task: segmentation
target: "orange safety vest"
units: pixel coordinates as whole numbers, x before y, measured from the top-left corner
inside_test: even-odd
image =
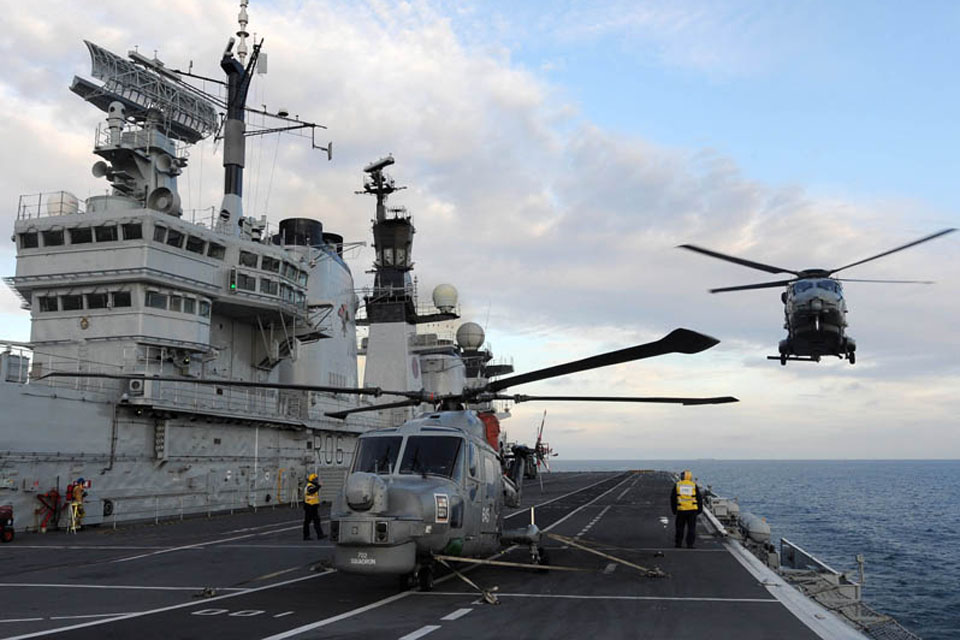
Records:
[[[697,510],[696,485],[693,481],[687,480],[681,480],[676,483],[677,511],[686,511]]]

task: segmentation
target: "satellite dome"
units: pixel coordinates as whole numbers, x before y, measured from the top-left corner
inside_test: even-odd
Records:
[[[462,348],[469,350],[477,350],[484,343],[485,335],[482,327],[476,323],[472,322],[466,322],[459,327],[456,334],[456,340],[458,345]]]
[[[442,312],[447,313],[453,311],[456,306],[458,299],[458,293],[455,287],[449,284],[440,284],[434,288],[432,295],[434,305]]]

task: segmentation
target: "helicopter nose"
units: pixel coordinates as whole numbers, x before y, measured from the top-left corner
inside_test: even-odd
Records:
[[[355,511],[369,511],[376,505],[385,505],[387,489],[386,485],[380,477],[374,474],[363,472],[355,472],[348,476],[345,489],[345,496],[348,506]]]
[[[823,307],[823,301],[819,298],[814,298],[811,302],[811,309],[815,311],[820,311]]]

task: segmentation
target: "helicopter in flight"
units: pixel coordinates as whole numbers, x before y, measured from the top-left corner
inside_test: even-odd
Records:
[[[353,413],[429,403],[435,407],[397,426],[362,433],[344,488],[331,507],[331,540],[335,544],[333,568],[350,573],[399,576],[404,585],[418,584],[424,591],[432,588],[436,559],[475,558],[491,555],[507,544],[527,545],[533,564],[547,563],[541,543],[542,532],[534,523],[512,530],[504,528],[504,508],[520,506],[525,471],[544,453],[541,428],[536,448],[514,445],[502,454],[488,437],[484,422],[467,406],[493,400],[667,403],[694,405],[738,402],[731,396],[698,398],[503,395],[502,391],[513,386],[670,353],[699,353],[719,343],[716,339],[685,329],[677,329],[657,341],[501,379],[457,393],[440,397],[422,392],[408,392],[406,400],[327,413],[330,417],[343,418]]]
[[[457,559],[477,562],[508,544],[527,545],[532,564],[546,564],[546,555],[540,543],[544,533],[532,522],[524,528],[504,529],[504,509],[520,507],[525,471],[549,450],[542,441],[542,423],[535,448],[519,445],[500,447],[498,428],[488,429],[490,413],[467,408],[497,400],[656,403],[699,405],[739,402],[736,397],[679,397],[508,395],[501,392],[511,387],[580,372],[673,353],[696,354],[719,344],[719,340],[681,327],[655,341],[496,380],[442,396],[431,392],[386,390],[376,387],[357,388],[229,380],[191,379],[192,384],[333,392],[356,395],[395,395],[403,400],[357,407],[325,414],[341,420],[354,413],[427,404],[432,408],[397,426],[362,432],[347,478],[330,511],[330,537],[334,545],[333,568],[349,573],[398,576],[406,587],[418,583],[422,590],[432,589],[436,562]],[[45,377],[86,377],[129,380],[148,378],[143,374],[106,374],[87,372],[49,372]],[[183,381],[174,376],[148,376],[154,381]]]
[[[840,271],[875,260],[953,232],[955,228],[949,228],[895,248],[833,269],[814,268],[801,270],[789,269],[744,259],[685,243],[677,247],[772,274],[787,273],[794,275],[790,278],[769,282],[711,289],[710,293],[785,287],[781,295],[785,317],[784,327],[788,333],[787,337],[779,342],[779,355],[767,357],[771,360],[779,360],[782,366],[789,361],[806,361],[819,362],[822,356],[829,355],[848,360],[852,366],[856,361],[856,341],[846,334],[847,320],[847,306],[842,283],[851,282],[933,284],[929,281],[901,280],[865,280],[833,277]]]

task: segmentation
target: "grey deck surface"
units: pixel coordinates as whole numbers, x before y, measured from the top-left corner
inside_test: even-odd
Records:
[[[498,587],[499,605],[480,604],[476,593],[454,575],[440,578],[433,592],[401,591],[395,579],[360,577],[324,570],[321,564],[332,555],[329,542],[300,541],[301,512],[287,507],[165,524],[82,531],[78,533],[21,534],[14,543],[0,547],[0,637],[40,634],[68,638],[260,638],[268,637],[405,639],[480,638],[684,638],[795,639],[818,637],[777,602],[701,525],[697,549],[673,549],[673,525],[667,501],[671,481],[666,474],[546,473],[542,494],[536,481],[525,486],[525,504],[549,503],[536,510],[537,524],[563,536],[576,536],[614,556],[645,566],[659,566],[670,577],[651,580],[630,568],[551,541],[548,545],[551,564],[592,569],[584,573],[547,572],[481,567],[468,571],[469,578],[485,588]],[[530,514],[526,508],[509,517],[508,527],[524,525]],[[525,561],[525,553],[516,549],[498,559]],[[213,598],[197,597],[205,586],[218,590]]]

